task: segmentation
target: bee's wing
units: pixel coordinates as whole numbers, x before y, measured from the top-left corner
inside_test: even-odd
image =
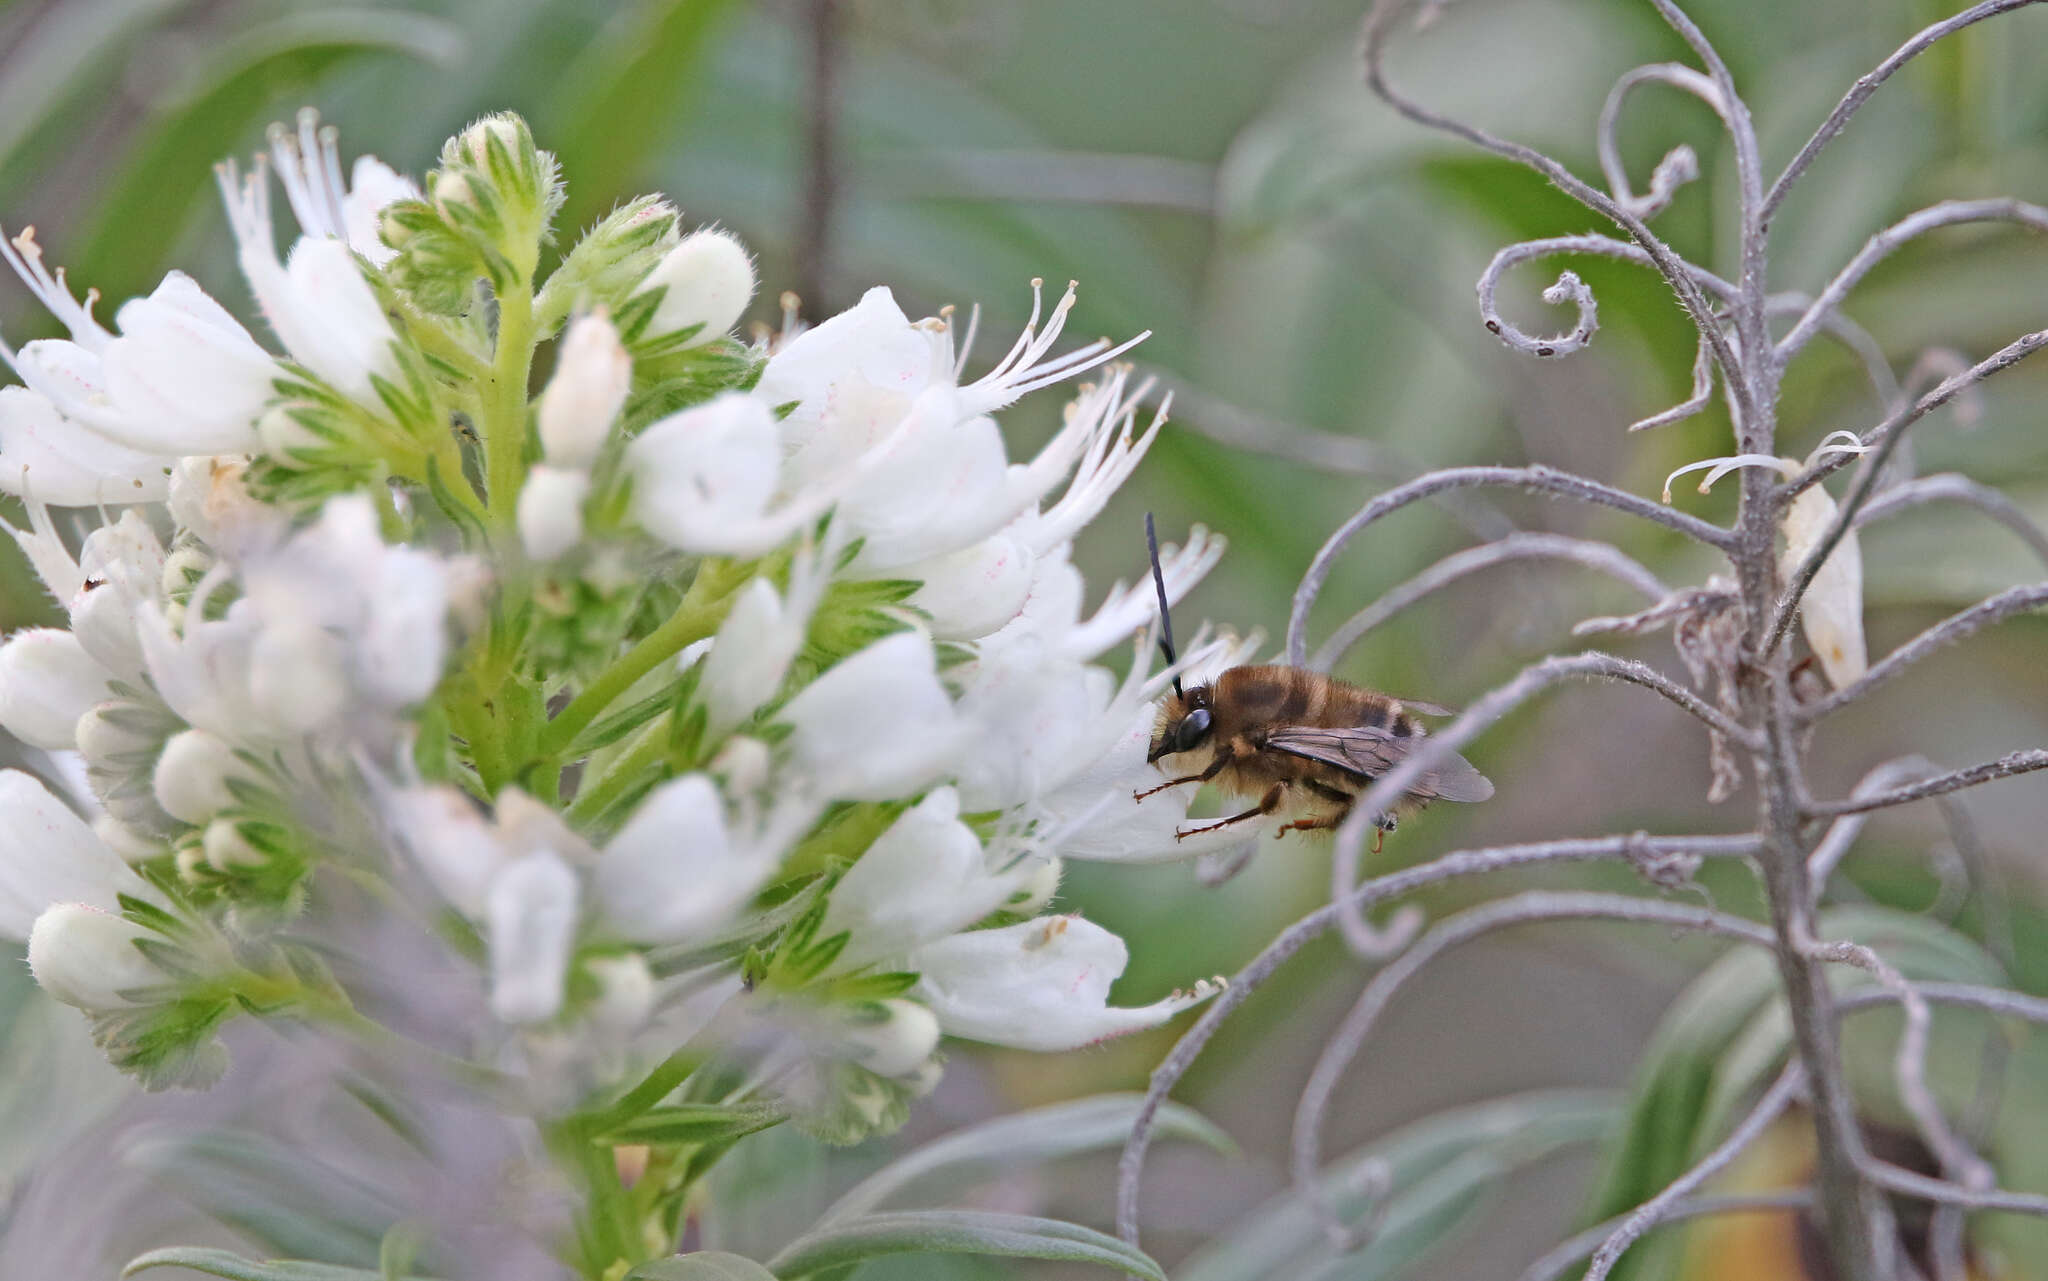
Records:
[[[1417,744],[1428,740],[1419,736],[1397,736],[1377,727],[1329,727],[1287,726],[1275,730],[1265,739],[1264,748],[1334,766],[1368,781],[1378,777],[1405,758]],[[1459,754],[1451,753],[1438,760],[1432,768],[1423,772],[1407,789],[1412,796],[1458,802],[1479,802],[1493,796],[1493,784]]]

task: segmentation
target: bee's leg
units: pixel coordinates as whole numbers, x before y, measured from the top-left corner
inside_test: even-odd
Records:
[[[1350,793],[1311,779],[1306,785],[1309,790],[1322,799],[1332,802],[1334,807],[1326,812],[1299,819],[1282,826],[1275,834],[1277,840],[1292,831],[1306,831],[1334,829],[1349,815],[1354,798]]]
[[[1183,784],[1207,782],[1223,770],[1234,757],[1228,750],[1219,751],[1216,759],[1201,773],[1175,778],[1149,789],[1133,792],[1134,800],[1140,801],[1154,794]]]
[[[1175,835],[1177,841],[1196,834],[1208,832],[1260,817],[1271,813],[1278,808],[1286,788],[1286,782],[1280,782],[1273,785],[1265,794],[1258,805],[1239,813],[1205,825],[1178,830]]]

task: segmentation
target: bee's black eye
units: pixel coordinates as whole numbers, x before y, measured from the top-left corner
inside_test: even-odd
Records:
[[[1208,735],[1211,725],[1211,712],[1204,708],[1198,708],[1188,713],[1175,727],[1173,737],[1174,751],[1187,751],[1198,745]]]

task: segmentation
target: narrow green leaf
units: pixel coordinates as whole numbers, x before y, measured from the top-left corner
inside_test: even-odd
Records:
[[[1359,1224],[1370,1214],[1375,1227],[1370,1240],[1357,1251],[1334,1255],[1320,1222],[1293,1193],[1282,1194],[1250,1213],[1180,1266],[1176,1281],[1374,1281],[1399,1274],[1445,1240],[1483,1206],[1485,1195],[1510,1173],[1565,1146],[1596,1141],[1612,1133],[1617,1117],[1615,1096],[1603,1092],[1559,1091],[1521,1095],[1440,1113],[1404,1127],[1326,1166],[1322,1181],[1325,1197],[1344,1221]],[[1373,1183],[1365,1176],[1376,1163],[1386,1175],[1383,1196],[1367,1195]]]
[[[822,1228],[797,1239],[768,1262],[769,1271],[786,1281],[892,1254],[962,1254],[1033,1258],[1093,1264],[1157,1281],[1166,1281],[1165,1273],[1150,1257],[1114,1237],[1074,1224],[1031,1216],[976,1211],[928,1210],[867,1215]]]
[[[1142,1102],[1141,1094],[1115,1094],[1065,1102],[997,1118],[948,1135],[907,1154],[860,1182],[823,1213],[820,1223],[830,1223],[867,1214],[886,1201],[912,1191],[952,1190],[1021,1167],[1122,1143],[1129,1132]],[[1233,1150],[1229,1137],[1191,1108],[1169,1103],[1160,1109],[1154,1128],[1155,1138],[1189,1138],[1224,1153]]]
[[[775,1281],[774,1274],[757,1262],[739,1255],[718,1251],[702,1251],[640,1264],[627,1272],[623,1281]]]
[[[656,1107],[594,1137],[600,1145],[709,1143],[734,1139],[775,1125],[786,1119],[786,1112],[778,1105],[763,1103],[718,1104],[688,1103]]]
[[[226,1250],[202,1247],[169,1247],[151,1251],[136,1257],[125,1266],[121,1275],[125,1278],[156,1267],[179,1267],[234,1281],[384,1281],[379,1270],[347,1267],[306,1260],[287,1259],[253,1260]],[[425,1281],[412,1276],[408,1281]]]

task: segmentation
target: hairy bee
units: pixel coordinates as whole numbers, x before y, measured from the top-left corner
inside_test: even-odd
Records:
[[[1136,796],[1140,799],[1175,786],[1214,781],[1228,793],[1253,803],[1249,808],[1206,825],[1181,831],[1183,837],[1281,812],[1294,816],[1275,834],[1337,827],[1369,785],[1408,755],[1425,734],[1410,713],[1444,715],[1446,708],[1402,700],[1301,668],[1271,665],[1229,668],[1209,684],[1186,689],[1176,676],[1171,697],[1162,700],[1147,759],[1175,777]],[[1461,756],[1450,754],[1418,777],[1391,811],[1373,816],[1381,835],[1432,801],[1479,802],[1493,796],[1493,784]],[[1162,620],[1161,647],[1169,664],[1176,662],[1153,523],[1148,513],[1147,536]]]

